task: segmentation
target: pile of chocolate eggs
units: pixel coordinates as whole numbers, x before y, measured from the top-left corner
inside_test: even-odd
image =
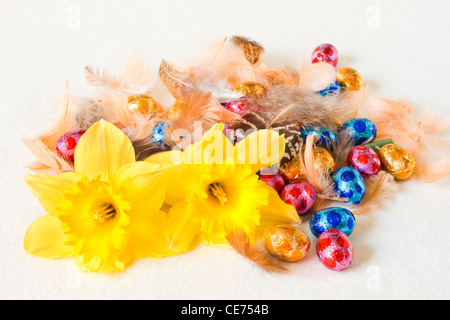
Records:
[[[337,136],[340,132],[334,132],[325,128],[312,128],[303,125],[299,132],[304,143],[309,134],[314,137],[313,151],[315,160],[314,168],[332,177],[337,195],[346,203],[352,206],[358,206],[365,195],[366,189],[365,179],[377,174],[383,169],[398,180],[408,179],[413,173],[415,168],[415,162],[410,153],[390,140],[376,141],[377,127],[371,120],[364,118],[356,118],[346,121],[339,131],[345,132],[353,146],[347,154],[347,165],[337,169],[332,155],[333,149],[337,144]],[[309,223],[310,232],[316,239],[316,253],[319,260],[326,268],[335,271],[341,271],[350,267],[353,259],[353,247],[349,237],[356,225],[356,218],[350,210],[341,206],[335,206],[316,211],[310,216]],[[285,164],[274,175],[261,175],[260,179],[277,191],[283,201],[293,205],[301,218],[309,216],[316,200],[316,192],[312,185],[308,183],[301,161],[298,157]],[[277,225],[266,229],[264,236],[264,244],[267,251],[273,256],[285,261],[298,261],[305,257],[311,243],[307,235],[295,226]],[[317,93],[323,96],[337,96],[341,90],[360,90],[365,83],[355,69],[343,68],[336,71],[336,81]],[[328,44],[322,44],[315,49],[312,55],[312,63],[325,62],[336,68],[339,56],[335,46]]]

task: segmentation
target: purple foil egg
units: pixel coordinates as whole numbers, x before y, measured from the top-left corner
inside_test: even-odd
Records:
[[[279,193],[281,192],[281,191],[285,186],[285,181],[282,176],[278,173],[271,175],[262,175],[260,176],[260,180],[264,181],[266,184],[274,189]]]
[[[361,146],[356,146],[351,149],[348,154],[347,159],[349,166],[355,169],[360,172],[364,176],[376,175],[379,171],[381,166],[381,162],[378,156],[374,150],[368,146],[360,145]]]
[[[316,198],[316,191],[312,185],[305,181],[301,181],[295,182],[289,184],[284,187],[280,194],[281,199],[286,203],[293,205],[299,215],[305,215],[311,209],[315,202]]]

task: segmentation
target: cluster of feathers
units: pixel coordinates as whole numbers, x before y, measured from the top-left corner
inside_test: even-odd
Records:
[[[344,122],[354,118],[367,118],[374,122],[377,128],[377,140],[390,139],[410,152],[416,160],[416,170],[412,178],[427,183],[438,180],[450,172],[450,143],[445,136],[450,126],[450,114],[443,117],[428,108],[419,108],[407,102],[378,98],[370,95],[365,85],[359,90],[342,90],[337,96],[325,96],[315,93],[325,88],[336,79],[336,70],[332,65],[322,62],[304,65],[298,69],[288,68],[272,68],[263,62],[264,49],[261,44],[240,36],[233,36],[220,42],[199,61],[181,67],[164,60],[159,64],[158,79],[171,95],[173,104],[165,105],[156,100],[156,110],[148,114],[133,112],[128,108],[128,96],[143,94],[154,97],[156,88],[154,76],[142,57],[135,56],[120,75],[112,75],[101,69],[90,66],[85,67],[86,81],[99,90],[95,98],[72,97],[67,94],[62,117],[52,130],[35,138],[23,139],[25,144],[38,160],[28,167],[35,171],[53,174],[74,170],[72,163],[60,157],[55,150],[57,141],[63,134],[73,130],[87,129],[96,122],[103,119],[116,125],[129,137],[135,148],[137,160],[143,160],[153,154],[168,150],[180,141],[171,140],[171,132],[179,128],[194,134],[194,122],[201,122],[204,132],[220,121],[227,124],[231,130],[264,129],[274,129],[285,135],[287,149],[281,162],[287,162],[298,156],[307,180],[316,188],[318,199],[315,206],[316,211],[328,201],[341,201],[334,190],[332,178],[323,174],[314,168],[313,139],[309,136],[305,142],[301,139],[299,130],[300,126],[319,127],[337,132]],[[354,208],[354,213],[360,214],[377,209],[385,197],[392,196],[397,182],[383,170],[377,175],[366,179],[366,195],[360,205]],[[252,247],[245,238],[245,234],[237,233],[229,236],[229,242],[238,252],[261,265],[273,266],[263,252]],[[336,169],[346,165],[347,152],[353,147],[352,141],[345,134],[338,134],[337,143],[329,150],[336,162]],[[264,86],[266,92],[260,97],[245,96],[234,90],[234,86],[244,82],[256,82]],[[257,110],[243,116],[227,110],[222,104],[242,99]],[[154,142],[152,138],[153,127],[165,120],[169,120],[171,126],[167,130],[164,144]]]

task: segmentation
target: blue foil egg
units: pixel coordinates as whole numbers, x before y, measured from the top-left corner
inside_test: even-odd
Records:
[[[159,123],[153,128],[152,135],[152,141],[156,143],[159,143],[164,146],[165,145],[164,141],[163,141],[165,137],[166,131],[170,126],[170,122],[167,120],[166,120]]]
[[[353,231],[355,226],[356,220],[352,212],[347,209],[340,207],[331,207],[315,212],[311,217],[309,222],[311,231],[315,237],[319,237],[321,233],[331,229],[337,229],[343,231],[348,237]]]
[[[346,167],[342,167],[333,173],[333,179],[335,183],[335,187],[339,196],[339,197],[348,199],[344,202],[353,204],[358,205],[364,196],[366,189],[364,181],[360,173],[356,170],[350,167],[344,166]]]
[[[365,118],[356,118],[347,121],[343,124],[342,129],[346,131],[347,133],[352,139],[357,146],[362,144],[371,142],[375,140],[377,133],[377,128],[373,122]]]
[[[301,137],[304,143],[306,142],[306,137],[307,139],[308,134],[312,134],[317,145],[318,146],[325,148],[331,151],[333,151],[333,143],[335,144],[337,143],[337,139],[335,133],[329,130],[322,128],[320,128],[314,129],[307,126],[303,125],[301,131],[300,130]]]
[[[320,91],[315,92],[323,96],[336,96],[339,94],[340,90],[340,86],[338,82],[336,81],[332,83],[328,86],[328,87]]]

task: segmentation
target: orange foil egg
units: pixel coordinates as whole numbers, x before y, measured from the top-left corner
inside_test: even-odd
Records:
[[[302,231],[295,227],[290,225],[273,225],[265,230],[263,237],[266,250],[273,256],[285,261],[292,262],[301,260],[307,253],[310,247],[310,240]]]
[[[358,90],[362,88],[364,84],[364,83],[359,73],[355,69],[349,68],[341,68],[336,74],[336,80],[339,84],[340,86],[350,90]]]
[[[246,82],[238,84],[234,87],[235,91],[239,92],[244,95],[249,96],[258,97],[262,96],[265,92],[266,91],[263,85],[260,84],[256,82]]]
[[[157,111],[159,109],[158,105],[150,96],[142,94],[136,94],[138,95],[129,96],[128,99],[128,107],[130,111],[134,112],[138,112],[143,115],[148,115],[152,113]]]
[[[414,172],[416,165],[415,161],[413,157],[408,151],[401,147],[395,144],[387,144],[382,147],[379,152],[379,157],[383,165],[384,169],[396,179],[401,180],[405,180],[412,176]]]

